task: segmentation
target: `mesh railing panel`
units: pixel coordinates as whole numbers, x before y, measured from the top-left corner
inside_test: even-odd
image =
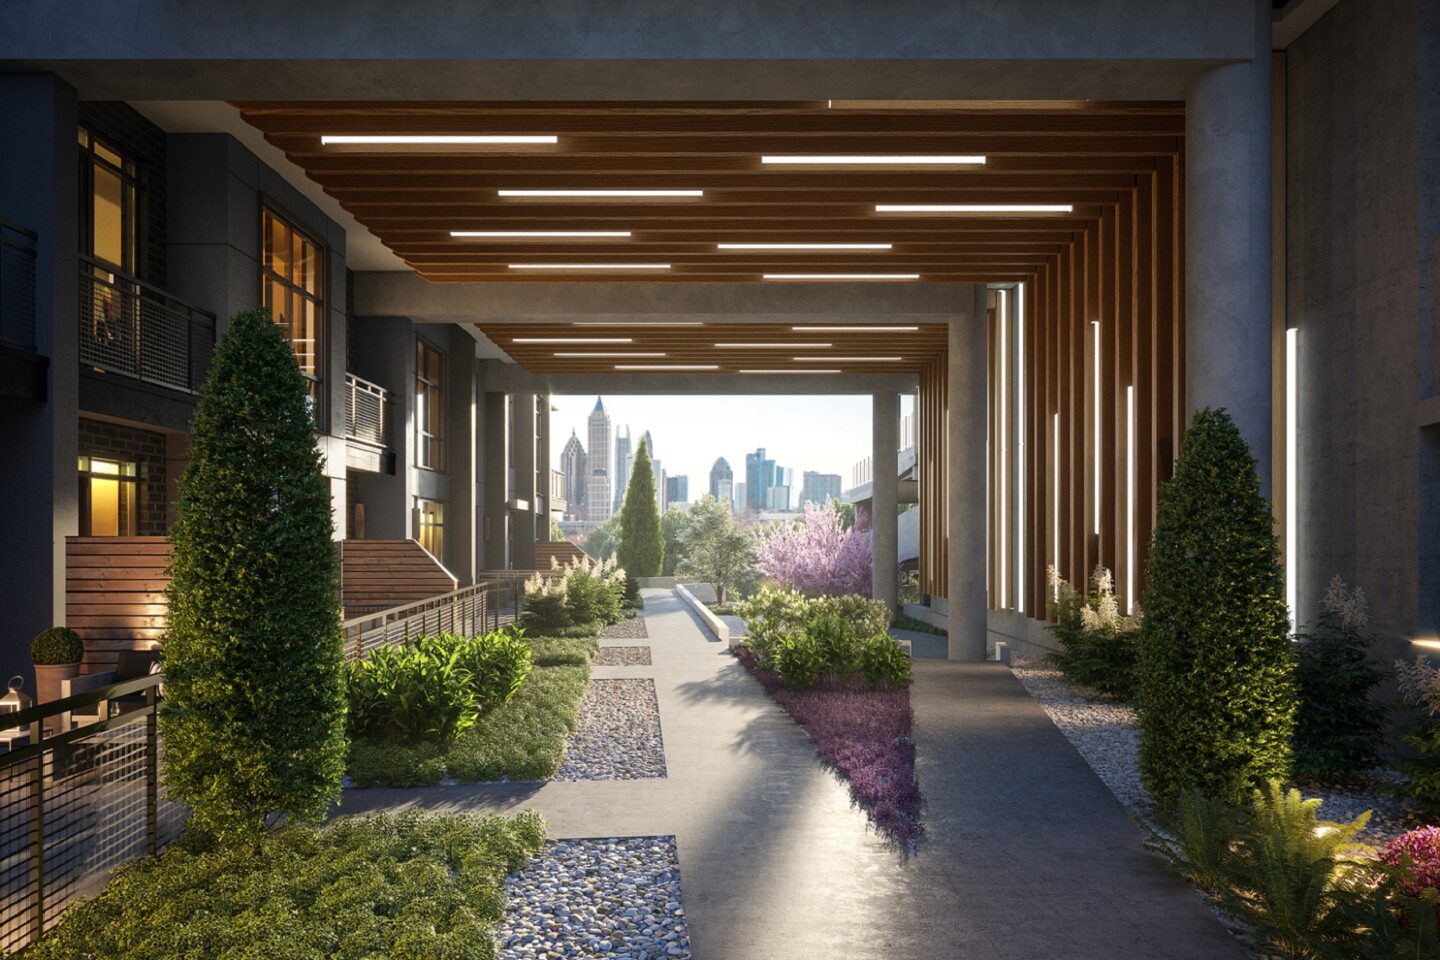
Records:
[[[384,389],[348,373],[346,379],[346,434],[347,438],[386,448],[389,442],[388,394]]]
[[[36,344],[36,254],[33,234],[0,221],[0,342],[34,351]]]
[[[401,644],[420,636],[442,632],[470,635],[494,630],[518,620],[521,589],[520,581],[507,579],[478,584],[438,597],[357,617],[347,621],[344,626],[346,654],[350,659],[359,659],[375,648]]]
[[[214,338],[214,319],[149,286],[84,260],[80,271],[79,353],[82,363],[186,392],[196,390],[208,365]]]

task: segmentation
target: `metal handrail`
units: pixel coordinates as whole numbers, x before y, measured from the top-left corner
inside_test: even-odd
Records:
[[[346,387],[346,400],[345,417],[347,438],[382,448],[389,446],[389,432],[391,418],[389,412],[390,399],[389,390],[348,372],[345,377]]]
[[[522,587],[519,579],[492,577],[447,593],[347,619],[342,625],[346,656],[352,660],[362,659],[372,649],[405,643],[416,637],[441,632],[476,633],[489,629],[496,629],[519,618]]]
[[[0,341],[31,351],[36,349],[36,251],[38,233],[0,218]]]

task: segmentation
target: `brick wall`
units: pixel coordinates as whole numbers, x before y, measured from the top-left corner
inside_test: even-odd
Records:
[[[123,101],[81,101],[79,105],[79,123],[95,136],[109,144],[127,158],[135,160],[138,189],[137,206],[137,273],[139,278],[163,288],[166,281],[166,233],[165,226],[166,194],[166,141],[164,132]]]
[[[166,471],[165,467],[166,439],[164,434],[82,417],[79,421],[79,455],[134,462],[137,466],[137,536],[163,536],[166,532]]]

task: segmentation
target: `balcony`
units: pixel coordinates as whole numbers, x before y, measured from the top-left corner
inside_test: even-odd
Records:
[[[391,399],[386,389],[348,372],[345,379],[345,437],[347,441],[347,466],[352,469],[373,472],[394,473],[394,456],[390,449]]]
[[[13,396],[44,401],[47,388],[47,360],[36,353],[36,233],[0,219],[0,396]]]
[[[216,317],[149,284],[119,272],[100,261],[83,255],[80,259],[79,356],[81,363],[107,373],[117,374],[186,393],[197,393],[207,371],[215,341]]]

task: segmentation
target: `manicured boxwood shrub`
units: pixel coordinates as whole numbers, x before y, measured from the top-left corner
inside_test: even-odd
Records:
[[[176,845],[161,856],[121,868],[98,897],[69,907],[56,927],[25,953],[36,960],[191,960],[198,957],[283,958],[290,960],[488,960],[496,955],[494,931],[504,911],[504,877],[540,851],[546,828],[538,813],[523,813],[513,818],[466,815],[432,816],[413,814],[341,818],[322,831],[293,826],[259,838],[259,847],[217,845],[205,850]]]
[[[827,596],[807,599],[793,590],[766,588],[737,606],[747,623],[746,646],[764,668],[773,670],[789,685],[802,690],[828,677],[842,683],[861,675],[873,688],[903,686],[910,678],[910,662],[903,649],[887,632],[890,615],[883,603],[855,595]]]
[[[1207,408],[1196,413],[1184,438],[1173,478],[1163,486],[1151,550],[1138,653],[1139,671],[1140,771],[1151,798],[1162,808],[1172,807],[1182,792],[1192,789],[1238,805],[1253,784],[1290,779],[1296,701],[1293,651],[1288,635],[1288,615],[1270,505],[1260,495],[1254,458],[1227,413]]]
[[[188,463],[179,484],[163,655],[167,688],[159,719],[166,746],[164,778],[172,797],[191,805],[193,827],[223,837],[256,837],[272,814],[286,813],[293,819],[319,819],[338,798],[345,756],[345,704],[339,605],[339,556],[333,536],[330,483],[323,473],[307,389],[290,346],[265,311],[237,314],[215,351],[193,423]]]
[[[64,665],[81,663],[85,652],[84,642],[74,631],[64,627],[52,627],[40,632],[33,640],[30,649],[32,662],[39,665]]]

